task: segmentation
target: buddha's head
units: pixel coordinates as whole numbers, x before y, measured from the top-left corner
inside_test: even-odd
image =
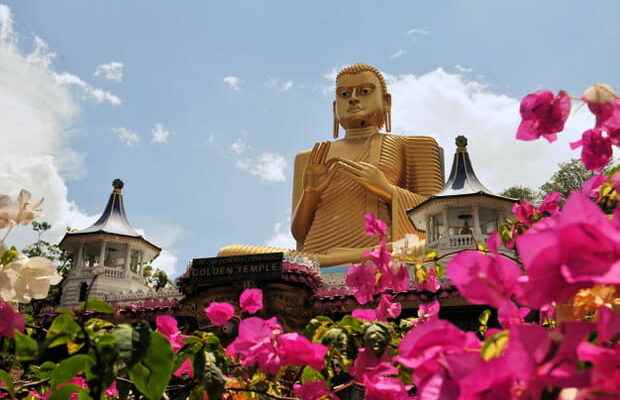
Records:
[[[366,64],[355,64],[342,69],[338,74],[336,80],[336,99],[334,103],[334,124],[335,134],[337,133],[338,123],[347,130],[371,127],[381,128],[386,124],[386,130],[390,131],[390,124],[389,117],[391,109],[391,97],[387,90],[385,79],[377,68]]]

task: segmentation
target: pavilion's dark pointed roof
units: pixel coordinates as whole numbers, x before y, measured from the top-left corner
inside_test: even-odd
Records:
[[[411,214],[423,206],[435,200],[444,198],[474,196],[486,196],[507,201],[514,202],[517,200],[510,198],[495,194],[480,182],[475,172],[469,155],[467,149],[468,142],[466,137],[461,135],[457,137],[455,141],[457,148],[454,157],[449,177],[442,191],[430,197],[407,212]]]
[[[459,195],[483,193],[494,195],[491,191],[482,184],[476,175],[471,162],[467,149],[467,138],[464,136],[457,136],[456,141],[457,149],[453,161],[450,174],[442,192],[433,196],[438,197]]]
[[[150,245],[160,250],[160,248],[147,240],[137,231],[134,229],[128,220],[124,206],[123,195],[122,191],[124,184],[120,179],[113,180],[113,189],[106,206],[102,214],[94,224],[86,228],[76,231],[68,232],[63,240],[70,236],[90,234],[108,234],[117,235],[142,239]]]

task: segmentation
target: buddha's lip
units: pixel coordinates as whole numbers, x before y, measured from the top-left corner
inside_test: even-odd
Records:
[[[362,108],[360,107],[352,107],[347,109],[347,112],[353,113],[357,112],[362,111]]]

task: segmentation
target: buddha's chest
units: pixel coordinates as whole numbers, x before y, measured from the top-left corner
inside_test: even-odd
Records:
[[[327,159],[340,158],[355,161],[364,161],[376,165],[379,163],[382,144],[381,136],[377,135],[367,139],[343,140],[333,142],[330,147]]]

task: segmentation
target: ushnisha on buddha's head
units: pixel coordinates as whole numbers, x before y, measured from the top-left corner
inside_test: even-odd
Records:
[[[346,130],[355,129],[363,129],[372,127],[381,128],[385,125],[386,131],[390,131],[391,96],[388,92],[384,77],[378,69],[366,64],[355,64],[342,69],[338,74],[336,80],[336,99],[333,104],[334,112],[334,136],[337,137],[338,124]]]

